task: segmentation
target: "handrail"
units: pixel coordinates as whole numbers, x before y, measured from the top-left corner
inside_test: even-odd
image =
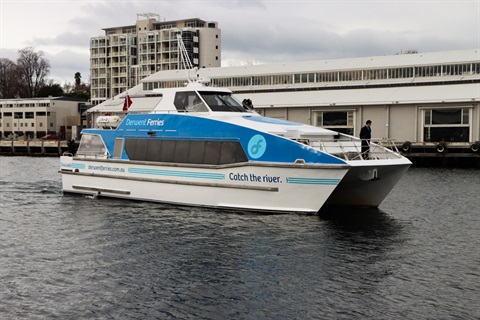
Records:
[[[384,138],[380,139],[372,139],[366,140],[369,147],[367,151],[362,151],[362,139],[342,135],[339,139],[331,138],[317,138],[309,139],[308,144],[320,150],[336,156],[345,160],[359,160],[363,161],[374,160],[379,160],[398,159],[402,157],[395,144],[393,139],[388,139]]]
[[[90,158],[99,158],[104,159],[108,158],[108,153],[99,152],[93,151],[90,152],[86,151],[76,151],[78,152],[74,155],[77,157]]]

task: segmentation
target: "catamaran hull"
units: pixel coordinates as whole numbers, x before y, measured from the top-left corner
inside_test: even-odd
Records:
[[[334,191],[324,205],[327,206],[371,207],[378,207],[384,200],[394,187],[400,180],[411,164],[408,160],[399,159],[395,164],[393,159],[384,163],[381,161],[369,161],[367,165],[361,164],[357,165],[353,164],[349,171]]]
[[[191,166],[171,165],[125,161],[97,160],[88,160],[61,156],[61,167],[63,192],[109,197],[184,205],[220,208],[229,208],[281,213],[290,212],[317,213],[348,171],[349,165],[288,165],[280,166],[272,164],[241,164],[226,166],[216,166],[209,168],[200,168]]]

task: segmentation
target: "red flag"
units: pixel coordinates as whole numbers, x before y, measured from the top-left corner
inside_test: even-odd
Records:
[[[128,111],[128,110],[132,103],[132,101],[129,96],[127,91],[123,107],[123,111],[125,112]]]

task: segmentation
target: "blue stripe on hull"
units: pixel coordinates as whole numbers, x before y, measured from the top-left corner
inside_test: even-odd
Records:
[[[162,170],[150,169],[132,168],[128,168],[128,172],[132,173],[141,174],[164,176],[176,177],[193,178],[209,179],[216,180],[225,180],[225,175],[223,174],[206,173],[198,172],[176,171],[172,170]]]
[[[292,178],[287,177],[285,182],[292,184],[308,184],[329,185],[338,185],[338,183],[342,180],[340,179],[331,179],[311,178]]]
[[[85,165],[84,164],[74,163],[61,163],[61,166],[64,167],[69,167],[75,169],[85,169]]]

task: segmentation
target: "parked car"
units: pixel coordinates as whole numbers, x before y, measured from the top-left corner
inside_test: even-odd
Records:
[[[42,140],[58,140],[58,137],[55,135],[49,134],[44,136],[43,135]]]

